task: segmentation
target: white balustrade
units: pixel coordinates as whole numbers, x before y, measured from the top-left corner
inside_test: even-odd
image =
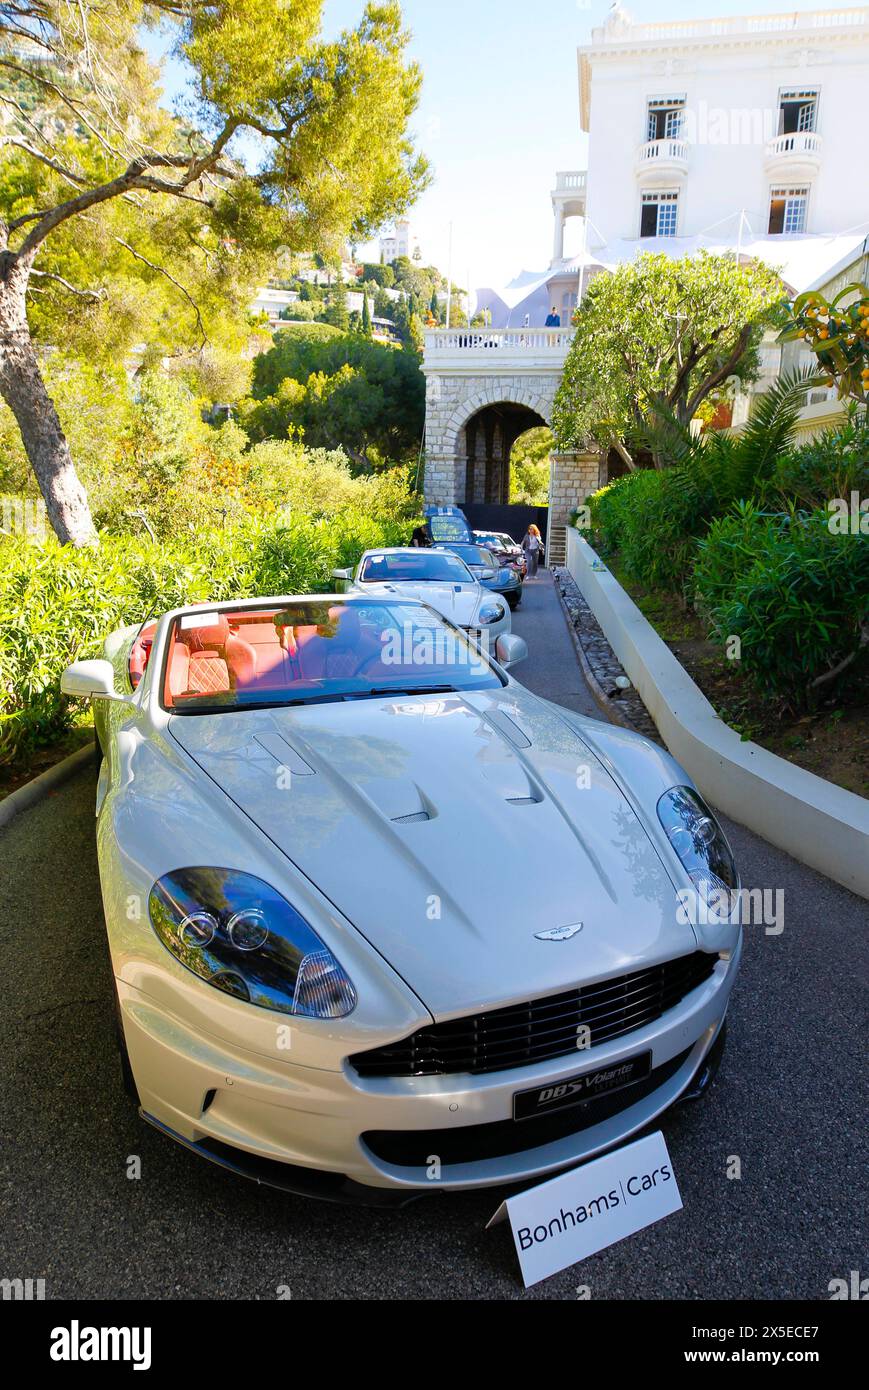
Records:
[[[685,39],[795,31],[810,29],[856,28],[868,26],[869,20],[866,9],[854,7],[819,11],[804,11],[756,16],[737,16],[725,18],[689,21],[677,21],[654,24],[626,24],[598,27],[592,30],[593,43],[622,43],[628,41],[671,41]]]
[[[670,137],[647,141],[638,148],[638,161],[642,164],[654,162],[672,162],[678,164],[687,164],[688,156],[688,143],[685,139]]]
[[[807,131],[789,133],[776,136],[767,143],[766,150],[766,158],[773,158],[790,155],[802,155],[819,156],[821,147],[821,136],[815,132]]]
[[[445,357],[460,361],[469,357],[486,359],[497,365],[499,361],[516,358],[522,361],[541,356],[557,361],[566,358],[575,330],[571,327],[559,328],[529,328],[510,329],[472,328],[426,330],[425,335],[425,357],[427,361]]]

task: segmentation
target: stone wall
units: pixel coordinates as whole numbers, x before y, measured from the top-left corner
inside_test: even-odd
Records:
[[[465,426],[472,416],[489,405],[504,403],[523,405],[534,411],[548,424],[551,420],[555,394],[560,380],[560,372],[453,373],[427,370],[425,500],[436,505],[451,505],[465,500],[466,450]]]
[[[605,461],[600,450],[590,444],[585,451],[551,455],[548,536],[548,560],[550,564],[563,565],[566,559],[566,530],[571,512],[599,487],[602,469],[605,477]]]
[[[491,405],[506,404],[526,406],[549,425],[562,371],[542,370],[487,372],[437,370],[423,366],[427,377],[425,501],[437,505],[448,505],[482,499],[466,496],[468,445],[466,425],[479,412]],[[583,451],[552,455],[550,475],[549,560],[558,565],[565,564],[565,529],[572,511],[605,480],[605,463],[599,449],[590,443]],[[475,469],[475,494],[480,491],[479,468]]]

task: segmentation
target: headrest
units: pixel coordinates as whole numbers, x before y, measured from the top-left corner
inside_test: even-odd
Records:
[[[329,610],[330,623],[337,625],[336,636],[339,644],[343,646],[356,646],[361,638],[361,626],[358,611],[349,605],[340,607],[334,607]]]
[[[224,647],[230,634],[228,619],[223,615],[218,615],[218,622],[213,625],[191,628],[186,637],[186,642],[191,652],[213,650]]]

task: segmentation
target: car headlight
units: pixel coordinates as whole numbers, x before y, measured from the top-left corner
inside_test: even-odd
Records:
[[[484,603],[479,610],[478,621],[481,625],[486,625],[494,623],[502,619],[504,612],[503,606],[499,604]]]
[[[217,868],[201,867],[176,870],[156,881],[148,902],[151,922],[162,943],[186,967],[215,988],[257,1006],[292,1015],[313,1018],[341,1018],[351,1013],[357,1002],[356,990],[342,966],[298,912],[264,881],[243,872]]]
[[[664,793],[657,803],[657,814],[671,844],[703,901],[708,901],[713,893],[719,899],[724,891],[730,896],[740,885],[732,853],[724,833],[710,810],[695,790],[686,786],[676,786]]]

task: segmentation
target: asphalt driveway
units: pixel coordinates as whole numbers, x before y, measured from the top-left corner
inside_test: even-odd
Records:
[[[774,937],[749,928],[742,972],[732,1003],[728,1047],[717,1083],[702,1102],[673,1113],[663,1124],[685,1208],[673,1217],[523,1293],[508,1229],[484,1230],[498,1195],[433,1196],[394,1214],[336,1207],[284,1196],[231,1177],[190,1155],[138,1121],[121,1089],[114,1046],[94,842],[94,775],[87,771],[0,833],[3,1053],[0,1093],[0,1173],[3,1219],[0,1235],[0,1277],[45,1278],[47,1298],[274,1298],[283,1285],[296,1299],[575,1298],[578,1286],[589,1286],[592,1298],[828,1298],[829,1280],[869,1269],[861,1223],[865,1170],[867,905],[737,826],[729,827],[747,885],[784,889],[784,933]],[[527,592],[514,626],[529,642],[531,661],[517,672],[530,687],[582,712],[595,713],[546,572]],[[128,1177],[133,1156],[141,1158],[141,1177]],[[742,1177],[727,1177],[737,1157]]]

